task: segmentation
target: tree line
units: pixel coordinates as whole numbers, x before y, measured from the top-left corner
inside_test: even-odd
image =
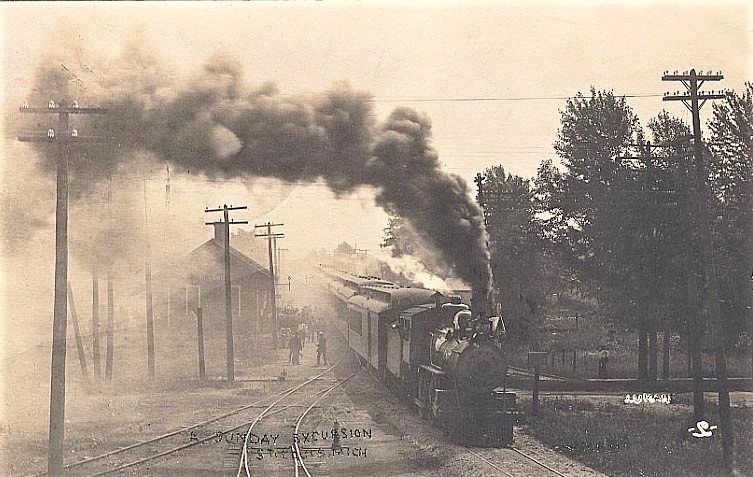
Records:
[[[604,318],[639,332],[639,377],[657,377],[657,332],[662,330],[666,341],[673,331],[690,338],[692,329],[709,329],[704,278],[697,248],[698,217],[693,214],[693,200],[705,200],[709,204],[716,272],[719,282],[726,343],[738,340],[744,330],[750,336],[753,245],[753,87],[749,83],[741,94],[732,92],[713,106],[713,115],[707,124],[710,135],[703,144],[707,168],[703,171],[712,192],[705,198],[694,187],[691,131],[686,123],[664,111],[643,126],[624,97],[591,88],[589,95],[577,94],[560,110],[561,122],[554,147],[559,160],[543,160],[533,181],[506,173],[502,165],[489,168],[477,176],[478,200],[485,212],[495,281],[502,301],[524,340],[531,332],[529,322],[549,291],[570,289],[595,299]]]

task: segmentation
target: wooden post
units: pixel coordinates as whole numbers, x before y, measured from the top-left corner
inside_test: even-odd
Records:
[[[573,357],[572,361],[573,371],[575,373],[577,368],[576,355],[576,349],[573,349]]]
[[[198,351],[199,378],[203,380],[205,377],[205,367],[204,346],[203,323],[203,317],[202,308],[200,307],[196,309],[197,323],[197,329]]]
[[[657,332],[652,323],[651,327],[648,334],[648,359],[648,378],[653,381],[657,380],[658,370],[658,353]]]
[[[152,279],[150,253],[150,245],[148,235],[147,200],[146,187],[146,180],[144,177],[144,205],[145,227],[144,233],[145,237],[145,249],[144,253],[145,259],[145,299],[147,351],[147,373],[150,380],[154,379],[155,373],[154,333],[153,322],[153,310]]]
[[[112,379],[114,350],[114,300],[113,283],[110,269],[108,266],[107,275],[107,311],[106,334],[106,351],[105,374],[105,379],[109,381]]]
[[[639,352],[638,361],[638,374],[639,380],[644,381],[648,378],[648,351],[647,346],[648,336],[647,325],[645,317],[641,317],[639,326],[638,339],[638,354]]]
[[[89,379],[86,359],[84,347],[79,327],[77,314],[75,306],[73,294],[70,282],[68,282],[67,290],[68,294],[68,302],[71,314],[71,321],[73,325],[77,349],[83,379],[85,383],[89,384]]]
[[[670,334],[669,325],[665,325],[665,328],[663,334],[663,357],[662,362],[663,366],[662,371],[662,377],[664,381],[670,381]]]
[[[539,366],[540,365],[536,364],[534,370],[533,395],[532,400],[532,404],[531,415],[536,417],[538,413],[539,403]]]

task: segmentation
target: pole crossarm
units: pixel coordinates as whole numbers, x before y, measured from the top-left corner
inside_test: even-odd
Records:
[[[238,221],[232,220],[227,224],[231,225],[242,224],[247,224],[250,222],[246,221]],[[205,222],[205,226],[206,225],[224,224],[226,222],[222,221],[217,221],[213,222]]]
[[[665,101],[674,101],[681,100],[686,101],[692,99],[690,94],[665,94],[662,99]],[[699,93],[697,96],[699,100],[716,99],[723,99],[727,96],[723,93]]]
[[[670,74],[666,73],[661,77],[662,81],[691,81],[691,72],[685,72],[682,74],[678,74],[675,72],[674,74]],[[701,72],[694,75],[700,81],[720,81],[725,77],[719,72],[714,73],[710,72],[705,73]]]
[[[281,238],[285,238],[285,234],[283,233],[272,233],[270,234],[256,234],[253,236],[258,237],[270,237]]]
[[[233,207],[231,204],[230,206],[226,206],[218,208],[211,209],[207,208],[206,207],[205,212],[222,212],[225,210],[231,211],[234,210],[245,210],[249,207],[245,206],[239,206]]]
[[[103,143],[112,140],[110,138],[91,136],[66,136],[62,137],[56,136],[53,137],[40,135],[33,135],[25,134],[23,135],[18,135],[17,139],[22,142],[53,142],[73,144],[80,143]]]
[[[42,108],[44,107],[23,107],[23,106],[19,108],[19,112],[23,113],[40,114],[59,114],[63,113],[72,114],[106,114],[110,112],[107,108],[90,108],[68,107]]]

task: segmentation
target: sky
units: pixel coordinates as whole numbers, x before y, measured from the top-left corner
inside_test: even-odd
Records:
[[[14,108],[29,94],[30,81],[45,52],[63,45],[106,58],[115,56],[131,38],[137,38],[154,50],[177,78],[185,79],[210,57],[220,51],[236,59],[244,69],[246,82],[256,86],[273,81],[285,95],[315,94],[342,80],[373,95],[376,117],[382,121],[396,107],[409,106],[431,117],[433,143],[444,170],[470,181],[485,168],[502,164],[508,172],[532,178],[541,160],[556,157],[552,148],[559,124],[559,112],[567,98],[594,87],[625,95],[644,125],[664,108],[688,121],[689,114],[680,103],[662,103],[661,94],[678,86],[661,83],[664,70],[721,70],[726,78],[718,86],[738,90],[751,78],[752,6],[735,0],[719,6],[712,2],[653,3],[645,2],[414,2],[409,7],[400,2],[169,2],[3,3],[0,7],[3,106]],[[161,167],[144,181],[140,174],[121,173],[113,178],[114,195],[128,198],[134,211],[148,205],[150,240],[171,247],[155,248],[156,261],[167,262],[174,253],[185,253],[211,236],[204,208],[226,204],[249,205],[249,210],[236,214],[236,220],[285,222],[286,246],[292,250],[331,249],[343,241],[371,250],[378,249],[388,216],[373,203],[373,192],[365,189],[337,199],[323,183],[287,187],[275,181],[215,180],[175,172],[170,176],[171,191],[169,205],[164,191],[168,173]],[[34,219],[43,224],[27,233],[35,246],[30,258],[6,247],[1,254],[3,278],[18,277],[21,290],[32,290],[41,279],[51,288],[54,214],[54,178],[37,170],[32,149],[15,141],[13,124],[3,124],[0,183],[7,192],[32,202],[35,211],[7,206],[0,234],[7,235]],[[93,204],[77,204],[71,214],[83,217]],[[6,309],[22,303],[23,291],[14,300],[6,298]],[[134,199],[137,187],[144,187],[141,203]],[[706,120],[711,109],[707,104],[703,113]]]

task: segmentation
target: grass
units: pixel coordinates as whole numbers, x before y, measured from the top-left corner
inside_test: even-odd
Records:
[[[687,430],[692,424],[692,409],[687,406],[655,406],[642,408],[626,407],[601,403],[597,405],[587,401],[555,398],[541,402],[538,417],[528,417],[523,429],[546,445],[606,474],[616,477],[692,476],[707,477],[722,475],[721,437],[717,430],[712,438],[692,438]],[[739,475],[753,475],[753,408],[733,408],[736,465]],[[718,407],[710,406],[706,419],[713,424],[718,424]],[[531,403],[522,402],[523,409]]]

